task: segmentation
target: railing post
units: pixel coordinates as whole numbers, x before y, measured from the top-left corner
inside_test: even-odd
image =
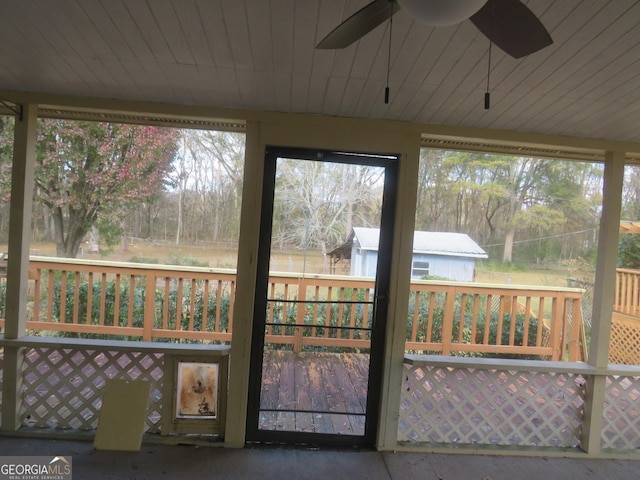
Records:
[[[568,299],[564,294],[560,294],[558,298],[560,313],[562,320],[562,324],[560,345],[561,349],[560,360],[564,360],[566,357],[568,352],[570,336],[569,315]]]
[[[304,278],[298,278],[298,299],[296,315],[296,325],[303,325],[304,321],[306,306],[304,302],[306,299],[306,289],[307,285]],[[294,352],[302,352],[302,347],[303,333],[304,327],[296,326],[294,333],[294,344],[293,346]]]
[[[33,299],[32,318],[31,320],[35,322],[39,321],[40,300],[41,288],[41,268],[32,267],[31,261],[29,267],[29,273],[28,278],[34,282],[33,289]]]
[[[553,297],[552,300],[551,321],[550,330],[550,345],[552,349],[552,361],[560,361],[563,349],[560,343],[563,341],[562,334],[562,324],[563,326],[562,310],[559,306],[560,301],[558,297]]]
[[[583,338],[581,334],[582,328],[582,319],[581,302],[580,298],[576,298],[572,299],[566,299],[566,306],[568,312],[570,303],[571,309],[571,329],[568,347],[569,352],[569,356],[568,360],[571,362],[582,361],[586,361],[585,355],[583,355],[584,347],[582,344]]]
[[[445,292],[446,292],[445,306],[443,318],[442,333],[442,355],[447,356],[451,354],[453,322],[454,316],[456,290],[453,288],[447,288]]]
[[[631,287],[632,279],[630,274],[626,273],[624,277],[622,288],[622,296],[621,300],[622,308],[624,313],[630,313],[631,295]]]
[[[155,317],[155,307],[156,285],[156,274],[151,272],[147,272],[145,302],[143,332],[143,341],[152,341],[152,332],[154,327]],[[179,319],[180,312],[177,312],[177,318]]]
[[[640,277],[637,272],[634,275],[634,315],[638,316],[638,312],[640,308]]]

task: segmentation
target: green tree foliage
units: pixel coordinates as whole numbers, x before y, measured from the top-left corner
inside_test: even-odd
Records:
[[[635,221],[640,219],[640,167],[633,165],[627,165],[625,168],[625,175],[623,187],[622,202],[622,206],[621,218],[625,220]]]
[[[36,199],[47,207],[55,227],[56,248],[58,256],[75,257],[86,234],[93,228],[101,228],[105,232],[111,231],[111,235],[106,238],[113,240],[119,236],[112,231],[119,225],[128,208],[139,202],[153,198],[162,187],[173,159],[178,134],[177,130],[147,126],[139,126],[53,119],[40,119],[38,131],[38,149],[36,171]]]
[[[10,199],[10,193],[11,169],[13,150],[14,122],[14,118],[12,117],[0,115],[0,202],[8,202]]]
[[[618,255],[618,266],[622,268],[640,269],[640,235],[633,234],[620,235]]]
[[[56,238],[60,255],[73,255],[87,230],[99,228],[101,244],[118,242],[124,226],[128,236],[189,242],[237,242],[244,159],[244,134],[194,130],[184,131],[84,122],[40,120],[34,238]],[[465,232],[486,249],[492,259],[525,263],[584,258],[592,259],[596,244],[602,192],[602,164],[427,149],[422,149],[418,183],[416,222],[417,230]],[[343,242],[353,226],[378,226],[382,178],[379,169],[306,161],[282,161],[278,166],[274,219],[274,246],[325,251]],[[6,117],[0,137],[0,200],[8,201],[13,134],[12,117]],[[640,201],[640,176],[637,168],[628,167],[623,198],[623,218],[637,220]],[[7,208],[0,209],[0,233],[6,234]]]
[[[588,163],[473,153],[423,149],[420,167],[416,221],[416,229],[430,231],[450,231],[466,233],[487,249],[493,258],[500,256],[504,262],[516,261],[514,245],[519,244],[520,261],[537,261],[577,256],[589,250],[595,240],[601,194],[602,166]]]
[[[6,238],[8,222],[11,184],[11,171],[13,151],[14,121],[14,117],[0,115],[0,238]]]
[[[622,204],[622,211],[621,215],[623,219],[631,221],[640,221],[640,168],[637,166],[625,166],[625,179],[623,187]],[[640,235],[636,234],[625,234],[620,236],[619,240],[618,261],[618,266],[624,268],[632,268],[636,269],[640,268]]]

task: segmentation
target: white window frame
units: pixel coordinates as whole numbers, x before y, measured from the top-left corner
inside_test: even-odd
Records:
[[[430,261],[420,260],[412,260],[412,277],[418,277],[422,278],[423,276],[430,275]],[[426,265],[426,269],[424,266],[416,266],[419,264]]]

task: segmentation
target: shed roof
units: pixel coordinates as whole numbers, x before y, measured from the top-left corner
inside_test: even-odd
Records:
[[[413,253],[464,257],[479,258],[488,258],[487,253],[473,240],[468,235],[463,233],[447,232],[436,232],[414,231]],[[347,242],[351,241],[354,236],[357,240],[359,245],[363,250],[378,251],[379,229],[374,228],[354,227],[351,235]]]

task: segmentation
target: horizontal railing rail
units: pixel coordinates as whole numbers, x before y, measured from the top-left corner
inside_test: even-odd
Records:
[[[30,288],[27,327],[31,331],[54,332],[68,336],[123,338],[148,341],[212,342],[227,343],[231,341],[236,282],[235,271],[197,267],[171,266],[39,257],[31,257],[29,267]],[[581,289],[426,281],[412,281],[407,326],[406,351],[458,355],[530,356],[555,360],[582,360],[584,341],[581,332]],[[286,344],[297,352],[306,348],[369,348],[374,305],[374,283],[372,279],[343,276],[316,275],[301,277],[294,274],[272,273],[269,278],[265,343]]]

